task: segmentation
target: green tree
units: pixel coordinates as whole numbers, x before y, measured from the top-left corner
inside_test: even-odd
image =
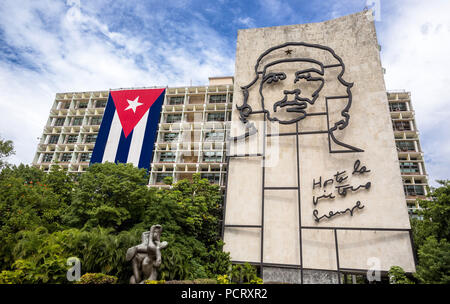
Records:
[[[422,209],[417,212],[421,219],[415,219],[411,221],[412,225],[414,239],[418,256],[418,261],[416,277],[421,283],[450,283],[450,277],[450,221],[450,181],[437,181],[441,186],[432,190],[429,195],[429,200],[418,200]]]
[[[7,162],[5,161],[5,157],[6,158],[14,154],[15,154],[13,142],[10,140],[3,140],[0,136],[0,170],[4,168],[7,164]]]
[[[389,279],[390,284],[414,284],[414,282],[407,277],[405,272],[401,267],[397,266],[392,266],[389,271],[388,273]]]
[[[145,210],[148,189],[147,187],[148,177],[145,169],[137,169],[131,164],[122,164],[106,163],[104,164],[95,164],[89,167],[86,172],[79,179],[78,184],[74,191],[71,206],[64,219],[69,226],[78,228],[87,227],[94,227],[98,226],[106,228],[112,228],[116,231],[120,231],[132,228],[136,224],[142,221]]]
[[[418,251],[419,262],[417,268],[416,277],[420,282],[430,284],[450,284],[450,243],[445,239],[437,240],[434,236],[430,236],[425,241]]]
[[[148,176],[146,170],[141,170],[129,164],[117,164],[107,163],[93,165],[78,180],[56,165],[47,173],[29,166],[11,166],[0,172],[0,244],[0,283],[67,283],[65,276],[68,267],[65,263],[70,256],[80,258],[83,273],[101,273],[114,276],[122,283],[127,283],[131,275],[131,265],[125,259],[127,249],[140,243],[142,233],[155,224],[163,225],[162,240],[169,241],[169,246],[164,250],[160,274],[161,279],[179,280],[205,278],[214,278],[227,272],[230,265],[229,254],[222,251],[223,244],[218,236],[221,216],[221,197],[219,188],[197,175],[191,181],[185,180],[175,183],[168,189],[159,190],[147,187]]]
[[[219,187],[209,183],[207,179],[201,179],[199,174],[195,174],[192,180],[180,180],[169,188],[158,190],[150,189],[149,194],[151,203],[147,207],[143,224],[147,229],[154,224],[163,224],[163,230],[162,237],[169,242],[169,247],[164,250],[164,257],[161,267],[161,279],[170,280],[189,280],[199,278],[214,278],[219,274],[223,274],[227,272],[230,265],[230,259],[229,254],[222,251],[224,243],[220,241],[219,231],[221,216],[222,200]]]
[[[11,177],[23,179],[23,181],[28,183],[31,182],[40,182],[42,183],[44,179],[46,174],[41,170],[37,168],[27,165],[21,164],[17,166],[15,165],[4,168],[0,173],[0,181]]]
[[[49,231],[55,231],[61,228],[61,217],[63,210],[59,196],[53,192],[51,188],[41,182],[28,180],[22,177],[12,174],[0,180],[0,265],[3,269],[11,267],[12,261],[11,251],[17,240],[18,233],[25,230],[33,230],[39,227],[43,227]]]
[[[48,174],[45,174],[43,180],[46,185],[52,189],[55,194],[59,196],[59,199],[62,205],[63,206],[70,205],[72,200],[72,196],[74,189],[76,176],[72,173],[68,173],[66,169],[64,169],[58,165],[52,165]]]
[[[163,189],[151,194],[153,196],[152,200],[157,202],[148,206],[147,211],[147,222],[159,221],[166,224],[169,230],[176,229],[172,232],[181,232],[184,234],[193,236],[207,245],[211,245],[215,244],[219,237],[219,224],[222,213],[222,197],[220,191],[219,186],[210,184],[207,179],[201,179],[199,174],[194,174],[192,181],[186,179],[177,182],[169,189]],[[166,205],[166,208],[160,208],[161,204]]]
[[[419,204],[422,209],[418,213],[423,219],[424,225],[428,225],[428,229],[430,234],[435,236],[438,239],[445,239],[450,242],[450,180],[443,181],[436,181],[442,186],[432,189],[429,195],[430,200],[419,200]]]

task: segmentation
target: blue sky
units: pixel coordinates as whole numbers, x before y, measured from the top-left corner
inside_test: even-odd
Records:
[[[210,76],[233,75],[237,30],[244,28],[273,26],[324,21],[360,11],[367,5],[376,9],[376,24],[378,39],[382,49],[381,53],[382,63],[386,70],[385,80],[388,89],[405,89],[411,92],[430,180],[450,178],[450,118],[448,89],[450,61],[450,19],[447,14],[450,9],[450,1],[444,0],[344,0],[340,1],[320,0],[259,0],[247,1],[227,0],[207,1],[187,0],[65,1],[47,0],[31,1],[1,0],[0,5],[0,131],[0,136],[15,141],[17,154],[9,160],[14,163],[31,163],[56,92],[103,90],[112,88],[161,85],[165,86],[206,85]]]

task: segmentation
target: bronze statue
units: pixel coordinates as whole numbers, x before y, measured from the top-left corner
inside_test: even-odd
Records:
[[[158,274],[157,270],[161,264],[161,249],[166,248],[168,244],[166,241],[160,242],[162,227],[161,225],[153,225],[150,230],[142,233],[142,243],[128,249],[126,255],[126,260],[132,262],[132,266],[133,274],[130,279],[130,284],[136,284],[143,283],[147,280],[156,280]]]

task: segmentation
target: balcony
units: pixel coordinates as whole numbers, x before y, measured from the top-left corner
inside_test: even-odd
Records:
[[[389,108],[391,112],[399,112],[408,111],[408,108],[406,103],[404,102],[391,102],[393,103],[389,103]]]
[[[396,131],[412,131],[411,125],[409,121],[393,121],[393,130]]]

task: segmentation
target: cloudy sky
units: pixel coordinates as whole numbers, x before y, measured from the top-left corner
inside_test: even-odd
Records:
[[[450,82],[450,17],[450,0],[341,0],[253,0],[249,1],[229,0],[140,0],[101,1],[49,0],[1,0],[0,8],[0,137],[15,141],[16,155],[9,160],[14,163],[31,163],[56,92],[100,90],[112,88],[160,85],[165,86],[206,85],[210,76],[233,75],[237,29],[324,21],[360,11],[367,5],[376,9],[376,25],[379,42],[382,47],[382,63],[386,70],[385,80],[388,89],[404,89],[411,92],[428,173],[431,181],[450,178],[450,96],[447,92]]]

